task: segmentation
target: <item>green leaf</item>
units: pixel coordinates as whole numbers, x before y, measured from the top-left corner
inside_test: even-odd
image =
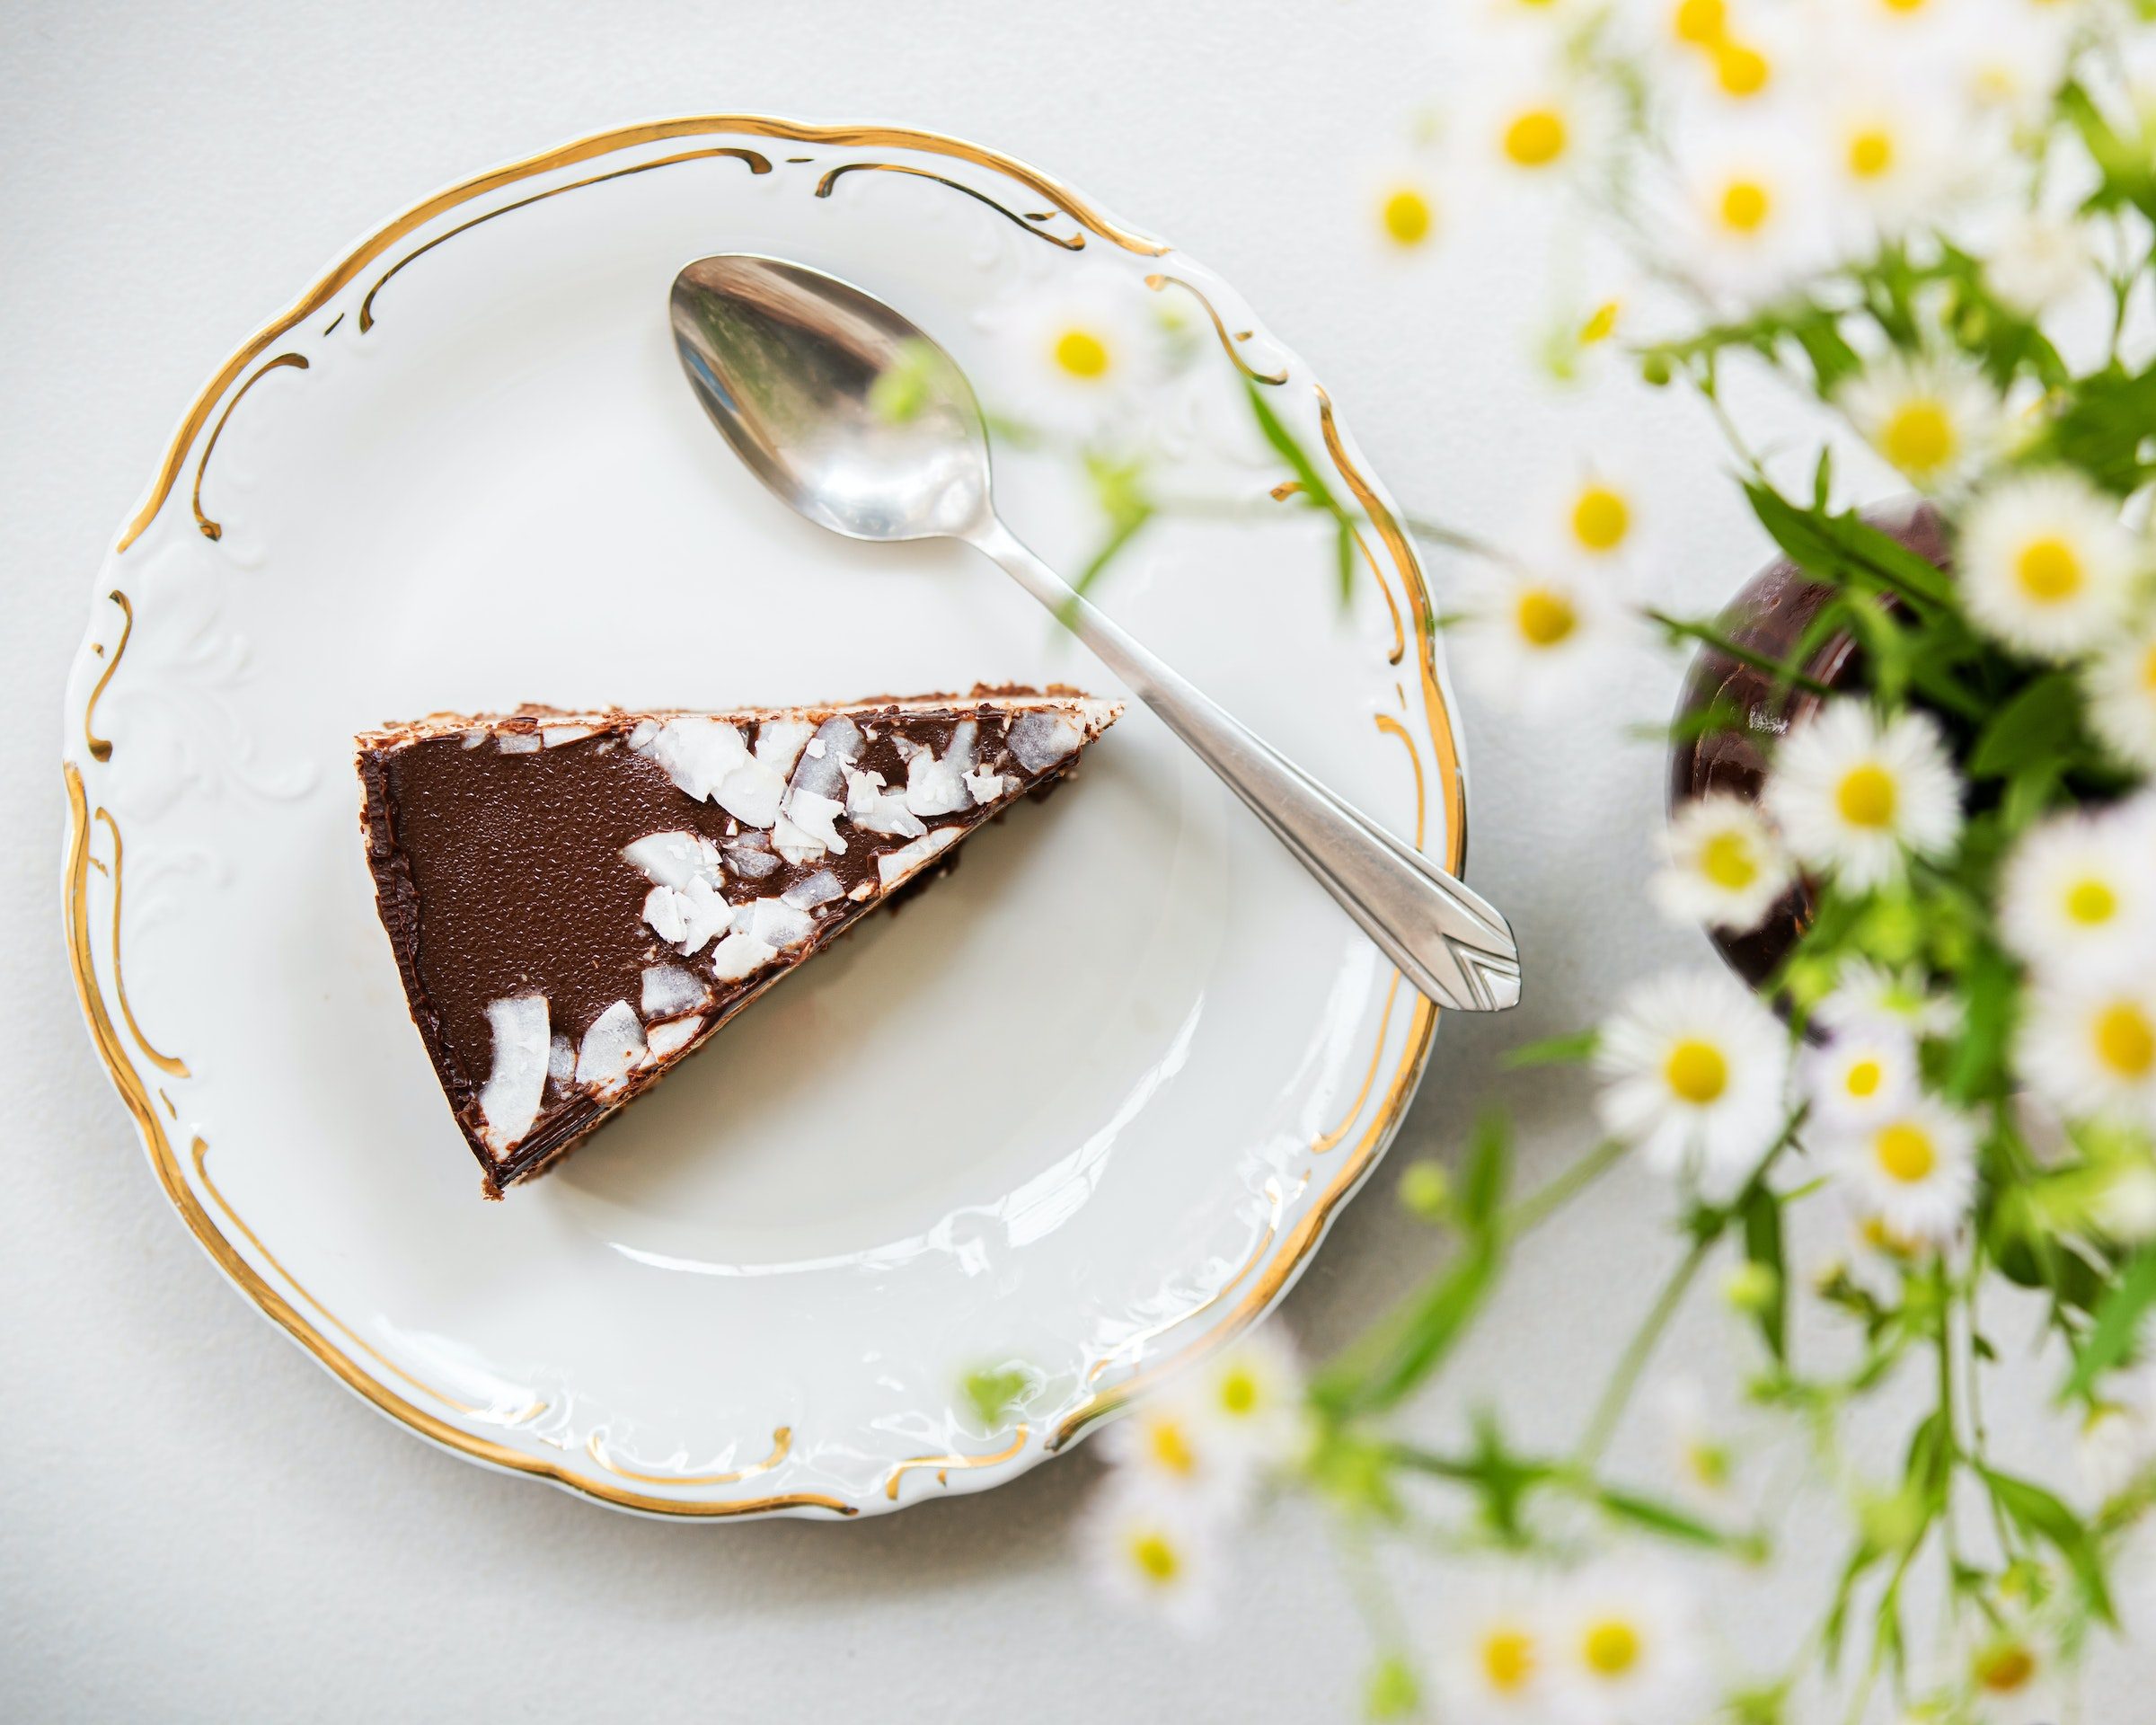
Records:
[[[1470,1228],[1486,1230],[1501,1208],[1509,1181],[1511,1141],[1509,1123],[1504,1113],[1492,1109],[1479,1116],[1471,1142],[1468,1165],[1462,1183],[1462,1218]]]
[[[1347,514],[1298,441],[1283,424],[1256,385],[1246,385],[1246,391],[1254,417],[1268,444],[1281,456],[1301,482],[1303,495],[1311,506],[1325,509],[1345,521]]]
[[[1821,579],[1844,584],[1852,573],[1864,576],[1912,601],[1942,607],[1951,604],[1951,585],[1940,569],[1851,512],[1837,516],[1822,509],[1801,508],[1763,483],[1751,482],[1744,487],[1757,518],[1794,562]]]
[[[1013,1362],[967,1374],[962,1384],[968,1403],[985,1429],[993,1432],[1003,1424],[1006,1415],[1029,1397],[1038,1382],[1038,1374],[1021,1363]]]
[[[2080,727],[2081,696],[2070,672],[2050,671],[2037,677],[1991,712],[1980,730],[1966,766],[1970,776],[1979,779],[2001,779],[2033,763],[2054,760],[2072,748]]]
[[[2078,379],[2071,398],[2037,446],[2037,453],[2074,465],[2101,488],[2122,497],[2139,488],[2156,470],[2156,464],[2144,456],[2151,425],[2156,423],[2156,367],[2135,374],[2115,368]]]
[[[1404,1657],[1397,1654],[1383,1658],[1371,1671],[1365,1690],[1365,1712],[1369,1720],[1385,1721],[1409,1718],[1420,1711],[1421,1691],[1412,1668]]]
[[[1507,1052],[1500,1063],[1508,1070],[1558,1065],[1579,1065],[1590,1060],[1598,1048],[1599,1031],[1591,1029],[1570,1034],[1554,1037],[1523,1045]]]
[[[1773,1292],[1754,1307],[1754,1315],[1770,1352],[1778,1362],[1786,1362],[1788,1305],[1780,1200],[1768,1188],[1762,1184],[1748,1190],[1740,1205],[1745,1260],[1772,1272]]]
[[[1313,1381],[1311,1394],[1318,1408],[1338,1419],[1380,1411],[1394,1406],[1434,1372],[1464,1332],[1495,1282],[1502,1245],[1495,1230],[1471,1232],[1456,1258],[1392,1314],[1354,1343]]]
[[[1764,1544],[1756,1535],[1727,1533],[1665,1502],[1620,1489],[1598,1487],[1593,1492],[1594,1499],[1604,1512],[1634,1526],[1680,1543],[1758,1558],[1765,1556]]]
[[[2116,1625],[2116,1620],[2096,1536],[2057,1496],[2032,1482],[1980,1466],[1979,1471],[1999,1510],[2026,1535],[2054,1547],[2074,1574],[2090,1610],[2104,1622]]]
[[[2156,1302],[2156,1247],[2143,1247],[2131,1261],[2097,1309],[2095,1323],[2077,1350],[2074,1368],[2061,1393],[2061,1400],[2090,1396],[2099,1377],[2125,1358],[2135,1340],[2143,1317]]]

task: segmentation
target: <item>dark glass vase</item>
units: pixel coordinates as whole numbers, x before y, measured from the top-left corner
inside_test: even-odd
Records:
[[[1696,718],[1720,703],[1741,717],[1741,724],[1672,743],[1668,793],[1672,813],[1688,801],[1719,790],[1754,801],[1763,792],[1767,768],[1767,746],[1816,712],[1822,697],[1805,690],[1777,690],[1771,676],[1709,646],[1695,655],[1676,709],[1679,721]],[[1722,635],[1747,650],[1779,663],[1797,648],[1833,591],[1784,558],[1763,569],[1741,589],[1716,622]],[[1714,944],[1735,970],[1755,988],[1775,972],[1816,913],[1815,885],[1801,879],[1754,931],[1738,936],[1710,930]],[[1865,511],[1865,519],[1944,570],[1948,566],[1943,524],[1932,506],[1914,500]],[[1851,685],[1861,677],[1861,659],[1853,637],[1839,632],[1821,644],[1801,668],[1807,677],[1831,688]]]

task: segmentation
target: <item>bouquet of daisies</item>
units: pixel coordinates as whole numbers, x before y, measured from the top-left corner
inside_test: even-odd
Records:
[[[1717,965],[1642,980],[1597,1029],[1520,1052],[1522,1063],[1577,1062],[1595,1081],[1595,1146],[1540,1190],[1512,1191],[1507,1122],[1493,1112],[1457,1163],[1409,1167],[1401,1198],[1452,1239],[1437,1274],[1305,1385],[1276,1345],[1230,1357],[1115,1433],[1118,1481],[1094,1528],[1102,1569],[1137,1597],[1189,1599],[1233,1509],[1268,1480],[1330,1503],[1359,1547],[1389,1530],[1441,1542],[1461,1578],[1457,1609],[1426,1636],[1374,1606],[1375,1714],[1673,1724],[1689,1717],[2047,1720],[2094,1635],[2132,1636],[2117,1564],[2156,1499],[2156,1384],[2143,1322],[2156,1298],[2156,548],[2146,523],[2156,453],[2156,28],[2127,0],[1466,0],[1449,20],[1454,86],[1372,199],[1375,246],[1472,264],[1457,230],[1480,200],[1572,199],[1587,290],[1546,322],[1535,356],[1560,376],[1629,364],[1647,387],[1690,389],[1719,427],[1751,509],[1807,594],[1803,619],[1770,650],[1747,615],[1682,616],[1644,589],[1634,497],[1608,473],[1589,473],[1563,500],[1561,543],[1506,548],[1427,523],[1427,537],[1460,554],[1455,659],[1490,698],[1577,712],[1577,680],[1630,633],[1747,671],[1756,700],[1688,706],[1676,747],[1742,727],[1763,770],[1754,783],[1682,801],[1650,895],[1666,912],[1771,953],[1750,986]],[[1518,1447],[1492,1412],[1463,1447],[1431,1449],[1403,1431],[1396,1411],[1440,1372],[1493,1294],[1518,1240],[1627,1157],[1666,1174],[1681,1201],[1675,1260],[1577,1441],[1555,1454]],[[1604,1455],[1663,1329],[1704,1269],[1719,1266],[1724,1298],[1754,1333],[1748,1418],[1788,1432],[1842,1530],[1796,1656],[1773,1668],[1716,1668],[1700,1605],[1647,1551],[1658,1542],[1754,1562],[1772,1558],[1785,1508],[1727,1490],[1739,1447],[1678,1411],[1697,1494],[1665,1496],[1609,1475]],[[2008,1459],[1993,1446],[1984,1401],[2009,1347],[2046,1373],[2059,1443]],[[1852,506],[1831,456],[1862,445],[1922,500],[1931,544]],[[1802,447],[1754,447],[1743,403],[1792,395],[1814,429]],[[1830,1248],[1799,1274],[1797,1234]]]

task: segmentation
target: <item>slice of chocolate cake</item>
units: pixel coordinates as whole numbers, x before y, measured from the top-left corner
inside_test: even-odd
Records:
[[[784,710],[573,713],[528,707],[508,716],[435,716],[358,739],[368,862],[411,1013],[457,1122],[482,1169],[489,1197],[544,1171],[754,999],[1024,794],[1063,776],[1121,708],[1074,693],[978,689],[968,697],[931,696]]]

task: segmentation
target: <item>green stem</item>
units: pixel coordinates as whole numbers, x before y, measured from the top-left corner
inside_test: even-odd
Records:
[[[1501,1220],[1500,1232],[1508,1239],[1516,1238],[1533,1230],[1595,1181],[1626,1154],[1629,1146],[1619,1139],[1605,1140],[1512,1207]]]
[[[1745,647],[1710,625],[1683,619],[1650,606],[1644,611],[1648,619],[1674,635],[1696,641],[1742,664],[1774,677],[1779,682],[1825,698],[1835,693],[1830,686],[1793,670],[1779,661]]]
[[[1719,1233],[1701,1234],[1667,1280],[1613,1372],[1575,1454],[1572,1465],[1581,1473],[1593,1473],[1618,1425],[1650,1357],[1701,1267]]]

